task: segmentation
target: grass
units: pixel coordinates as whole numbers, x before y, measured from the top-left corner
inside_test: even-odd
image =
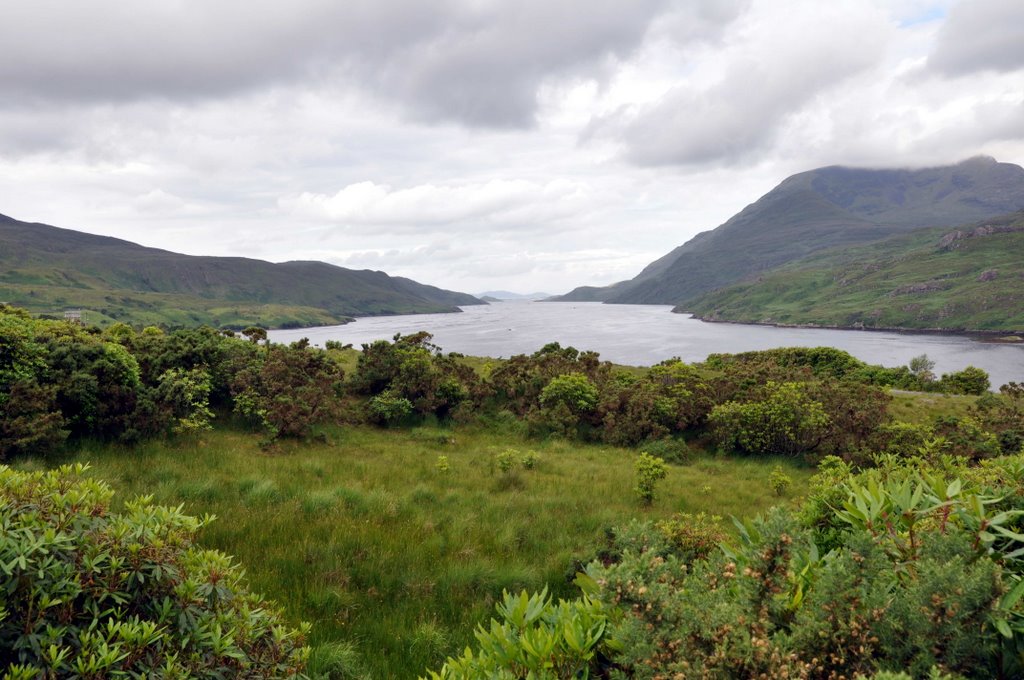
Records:
[[[326,666],[366,670],[375,678],[412,678],[472,642],[472,628],[489,618],[501,591],[547,587],[562,597],[576,594],[569,582],[578,564],[597,554],[607,529],[636,517],[663,518],[680,511],[747,516],[793,497],[776,498],[767,481],[772,467],[778,463],[794,479],[793,489],[803,488],[812,470],[793,461],[704,456],[687,466],[672,466],[652,507],[640,507],[633,495],[635,451],[560,441],[523,441],[510,429],[477,427],[454,430],[425,427],[392,431],[358,428],[330,431],[322,443],[287,443],[267,452],[259,449],[258,436],[224,428],[195,439],[149,443],[132,449],[87,443],[72,458],[93,464],[93,474],[110,482],[122,499],[148,492],[165,505],[183,503],[191,514],[213,513],[219,518],[201,534],[203,544],[232,554],[244,565],[253,588],[282,604],[290,621],[309,620]],[[539,453],[537,466],[500,472],[495,456],[509,449]],[[436,467],[441,454],[449,459],[447,472]]]
[[[893,399],[889,406],[889,412],[894,420],[917,424],[932,424],[937,416],[967,416],[970,408],[977,400],[977,396],[911,392],[895,390],[891,392]]]

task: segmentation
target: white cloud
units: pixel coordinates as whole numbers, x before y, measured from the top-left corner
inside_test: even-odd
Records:
[[[527,231],[546,228],[551,222],[580,212],[589,199],[590,192],[585,185],[557,179],[543,184],[522,180],[493,180],[483,183],[456,185],[426,184],[400,189],[370,181],[364,181],[348,185],[332,195],[304,192],[296,196],[279,199],[279,204],[283,209],[308,218],[323,219],[349,226],[387,226],[409,231],[439,225],[468,228],[512,226]]]
[[[163,0],[143,6],[115,0],[69,3],[52,0],[15,0],[5,5],[0,41],[0,213],[195,254],[244,255],[273,260],[314,259],[378,269],[457,289],[563,289],[624,279],[700,231],[713,228],[794,172],[836,163],[882,166],[950,163],[981,152],[1018,164],[1024,159],[1024,94],[1021,85],[1019,0],[641,0],[521,0],[440,0],[428,3],[405,0],[297,0],[291,3],[231,0]]]

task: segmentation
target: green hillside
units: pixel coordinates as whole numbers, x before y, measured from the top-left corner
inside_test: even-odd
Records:
[[[707,292],[739,281],[829,248],[866,243],[924,227],[956,225],[994,217],[1024,208],[1024,168],[980,156],[952,166],[911,170],[902,169],[882,170],[831,166],[794,175],[716,229],[702,233],[645,268],[636,278],[604,288],[581,287],[560,298],[568,301],[597,300],[614,303],[659,304],[685,304]]]
[[[860,247],[834,250],[812,256],[749,281],[708,293],[685,308],[705,320],[876,328],[1018,331],[1024,330],[1024,210],[957,229],[925,229]]]
[[[20,221],[0,215],[0,301],[18,305],[37,313],[57,313],[70,307],[87,309],[87,320],[101,324],[113,320],[150,324],[240,326],[259,324],[272,327],[340,323],[355,315],[455,312],[459,305],[482,304],[477,298],[375,271],[347,269],[321,262],[296,261],[277,264],[248,258],[190,256],[142,246],[122,240]]]

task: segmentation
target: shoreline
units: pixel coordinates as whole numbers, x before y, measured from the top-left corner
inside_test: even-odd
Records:
[[[707,323],[760,326],[782,328],[880,332],[898,333],[912,335],[951,335],[968,336],[977,341],[998,344],[1024,344],[1024,330],[1004,330],[945,328],[913,328],[894,326],[850,326],[804,323],[792,323],[753,321],[742,321],[701,317],[691,312],[673,309],[671,313],[682,314],[689,314],[693,319]]]

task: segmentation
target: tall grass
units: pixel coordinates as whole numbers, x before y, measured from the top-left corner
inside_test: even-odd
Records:
[[[292,621],[311,621],[314,643],[324,645],[315,662],[336,677],[412,678],[471,642],[474,625],[488,618],[502,590],[550,588],[556,595],[574,595],[570,581],[575,565],[594,556],[603,543],[606,529],[637,517],[663,518],[680,511],[747,516],[780,502],[767,482],[773,464],[781,464],[800,490],[812,471],[792,461],[705,456],[686,466],[672,466],[652,506],[640,507],[633,495],[635,451],[610,447],[519,440],[514,432],[477,427],[454,430],[426,427],[398,432],[359,428],[330,431],[321,443],[286,443],[269,452],[260,449],[257,436],[223,428],[196,439],[149,443],[133,449],[88,443],[73,458],[94,464],[94,474],[109,481],[124,497],[151,492],[160,503],[183,504],[193,514],[214,513],[219,519],[203,531],[202,542],[234,555],[246,567],[251,586],[281,604]],[[540,454],[535,468],[500,471],[495,456],[511,448]],[[439,455],[448,456],[448,470],[437,469]]]

